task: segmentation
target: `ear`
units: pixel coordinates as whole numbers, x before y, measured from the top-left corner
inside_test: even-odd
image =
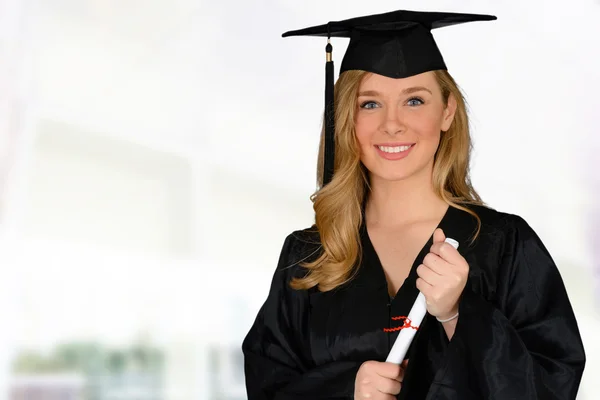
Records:
[[[441,129],[444,132],[448,131],[453,121],[456,112],[457,106],[457,102],[453,94],[450,94],[448,99],[446,109],[445,107],[443,117]]]

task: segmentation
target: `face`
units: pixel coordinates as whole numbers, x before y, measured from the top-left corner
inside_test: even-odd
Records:
[[[360,84],[355,123],[356,134],[360,146],[362,162],[370,172],[371,180],[395,181],[415,177],[430,178],[432,173],[434,157],[440,142],[441,131],[448,131],[453,119],[457,103],[451,95],[447,107],[444,103],[441,91],[433,72],[427,72],[422,74],[402,79],[394,79],[375,74],[366,75]]]

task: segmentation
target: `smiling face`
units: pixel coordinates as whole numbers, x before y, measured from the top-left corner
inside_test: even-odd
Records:
[[[433,71],[402,79],[394,79],[375,74],[367,74],[360,83],[355,118],[355,131],[360,146],[361,160],[370,173],[371,181],[378,180],[395,181],[415,177],[431,178],[435,153],[439,145],[441,132],[449,130],[456,108],[454,98],[450,96],[446,105]]]

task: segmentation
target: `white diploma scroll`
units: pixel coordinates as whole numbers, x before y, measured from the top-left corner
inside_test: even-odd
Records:
[[[399,334],[386,360],[386,362],[397,364],[401,364],[404,359],[412,341],[417,331],[416,329],[409,328],[400,330]],[[423,294],[419,293],[409,313],[408,318],[412,326],[420,326],[427,311],[426,300]],[[448,238],[444,241],[450,244],[456,249],[458,249],[458,241]]]

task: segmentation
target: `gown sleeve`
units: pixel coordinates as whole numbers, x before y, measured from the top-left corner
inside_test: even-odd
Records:
[[[447,369],[463,368],[462,373],[458,374],[447,373],[440,383],[442,388],[460,385],[469,387],[485,399],[496,400],[512,399],[575,400],[585,365],[585,354],[576,319],[560,274],[551,257],[539,238],[523,219],[516,217],[504,243],[500,243],[504,255],[497,273],[497,304],[489,302],[469,288],[464,291],[459,308],[460,315],[450,347],[454,353],[454,363],[447,364]],[[452,376],[462,377],[454,381]]]
[[[345,399],[352,399],[353,395],[355,375],[360,365],[354,362],[344,361],[336,361],[316,367],[311,361],[309,344],[308,317],[308,292],[290,289],[289,284],[292,277],[302,273],[297,264],[312,252],[299,244],[293,234],[288,236],[283,246],[277,268],[274,274],[268,296],[242,344],[246,388],[248,400]]]

